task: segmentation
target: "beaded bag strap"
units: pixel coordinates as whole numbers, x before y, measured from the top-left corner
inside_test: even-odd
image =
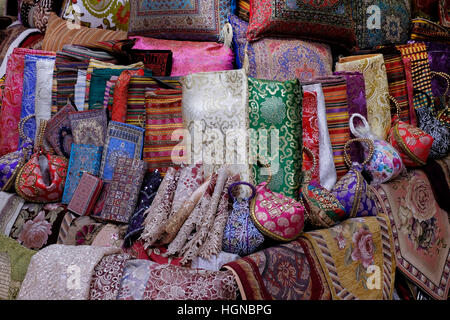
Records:
[[[350,145],[351,144],[355,142],[362,142],[368,144],[369,152],[367,158],[360,164],[363,166],[367,164],[373,156],[375,147],[374,148],[374,144],[373,140],[366,138],[355,138],[357,139],[352,139],[348,140],[344,146],[344,159],[346,164],[349,168],[352,166],[351,161],[351,159],[347,151]]]

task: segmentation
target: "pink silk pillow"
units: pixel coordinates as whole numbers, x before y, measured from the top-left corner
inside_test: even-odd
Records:
[[[173,53],[173,62],[171,76],[184,76],[192,73],[231,70],[233,69],[233,61],[234,57],[231,48],[215,42],[206,42],[184,41],[157,39],[138,36],[128,38],[137,39],[133,49],[150,50],[171,50]]]
[[[5,78],[2,106],[0,116],[0,156],[16,151],[18,149],[19,141],[19,133],[18,124],[20,120],[22,102],[24,70],[24,62],[26,54],[41,55],[49,56],[50,55],[54,55],[57,53],[46,51],[21,48],[15,48],[9,57],[7,63],[7,70]]]

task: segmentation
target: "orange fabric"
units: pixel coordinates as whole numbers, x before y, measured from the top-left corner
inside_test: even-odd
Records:
[[[120,75],[116,83],[114,90],[112,111],[111,120],[114,121],[125,123],[126,119],[127,104],[128,94],[128,86],[131,76],[144,76],[144,69],[139,69],[137,70],[124,70]]]

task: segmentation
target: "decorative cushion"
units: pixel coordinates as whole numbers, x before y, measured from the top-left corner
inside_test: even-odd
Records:
[[[233,44],[236,55],[236,64],[238,68],[244,67],[244,60],[248,59],[248,75],[252,77],[271,80],[285,81],[297,78],[301,81],[304,80],[310,80],[316,77],[328,75],[332,73],[332,58],[330,46],[326,44],[294,39],[265,38],[253,43],[248,43],[246,36],[248,24],[234,15],[230,15],[229,20],[233,30]],[[245,56],[247,52],[247,58]]]
[[[112,0],[104,1],[82,0],[66,0],[61,17],[63,19],[76,22],[83,26],[94,28],[127,31],[130,17],[130,4],[129,0]]]
[[[130,35],[141,35],[162,38],[188,40],[217,41],[224,25],[227,17],[231,10],[231,0],[219,0],[213,1],[209,0],[181,1],[172,0],[164,1],[130,0],[131,11],[128,31]]]
[[[75,44],[82,45],[100,41],[117,39],[118,40],[127,39],[127,33],[123,31],[116,31],[93,28],[82,27],[82,26],[77,27],[71,23],[58,17],[54,12],[50,16],[42,46],[44,50],[52,51],[56,52],[61,50],[65,44]]]
[[[373,48],[377,46],[406,43],[409,38],[409,34],[411,15],[410,0],[370,0],[368,1],[352,1],[353,11],[353,16],[356,23],[357,46],[361,49],[368,48]]]
[[[250,0],[251,11],[247,36],[248,41],[253,41],[270,36],[287,36],[308,39],[323,42],[341,43],[351,47],[356,43],[356,37],[352,15],[351,0],[315,1],[264,0]]]
[[[291,80],[285,82],[248,78],[249,92],[249,113],[250,127],[256,133],[250,138],[251,156],[257,157],[263,165],[270,164],[272,178],[268,186],[273,192],[281,193],[288,197],[297,198],[301,180],[302,158],[302,131],[301,110],[303,93],[298,80]],[[262,169],[259,165],[253,164],[253,175],[257,184],[267,180],[268,172],[267,168]],[[280,144],[272,145],[273,135],[278,132]]]
[[[192,73],[228,70],[233,69],[233,53],[231,49],[223,44],[212,42],[186,41],[167,40],[136,36],[136,37],[131,36],[130,38],[138,40],[132,49],[149,50],[168,50],[172,51],[173,57],[171,76],[184,76]]]

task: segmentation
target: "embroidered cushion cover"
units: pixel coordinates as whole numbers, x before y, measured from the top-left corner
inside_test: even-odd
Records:
[[[351,0],[315,1],[263,0],[251,0],[250,3],[251,10],[247,38],[250,41],[255,41],[268,36],[287,36],[327,42],[343,43],[349,46],[353,46],[356,41],[354,22],[352,18]]]
[[[161,38],[189,40],[217,41],[222,28],[226,22],[226,18],[231,9],[231,0],[203,0],[185,1],[171,0],[167,1],[161,0],[154,1],[144,0],[130,0],[131,13],[128,31],[130,35],[143,35]]]
[[[329,75],[332,71],[332,61],[331,50],[328,44],[300,40],[296,39],[266,38],[260,40],[252,43],[247,42],[246,34],[248,27],[248,23],[231,14],[229,20],[233,30],[233,45],[236,56],[236,64],[238,68],[243,67],[243,63],[245,59],[245,51],[247,51],[249,66],[248,75],[252,77],[272,80],[285,81],[297,78],[300,80],[309,80],[315,77]]]

